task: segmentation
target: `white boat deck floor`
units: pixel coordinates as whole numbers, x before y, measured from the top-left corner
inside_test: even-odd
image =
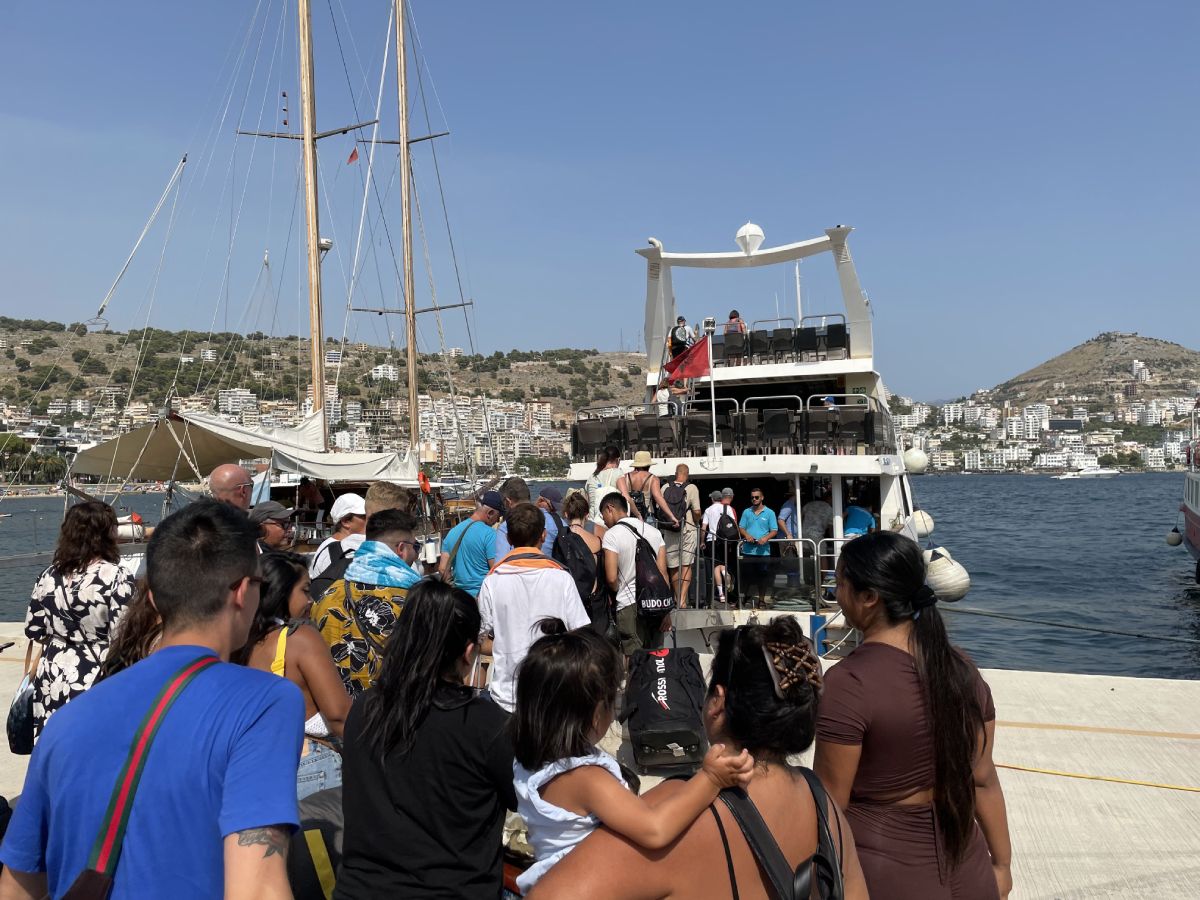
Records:
[[[997,706],[996,759],[1005,793],[1014,848],[1014,900],[1082,900],[1086,898],[1187,898],[1200,897],[1200,682],[993,670],[984,670]],[[10,755],[6,747],[0,751],[0,794],[10,798],[20,793],[28,758]],[[0,696],[11,697],[20,679],[24,640],[0,656]],[[628,762],[628,747],[615,727],[604,745]],[[0,624],[0,642],[20,637],[20,624]],[[1084,779],[1028,769],[1091,776]],[[646,777],[643,788],[657,780]]]

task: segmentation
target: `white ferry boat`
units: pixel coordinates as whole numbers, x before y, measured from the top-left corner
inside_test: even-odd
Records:
[[[651,237],[649,247],[637,251],[648,262],[645,319],[646,350],[651,363],[644,404],[579,409],[573,426],[571,480],[586,481],[592,476],[598,454],[607,447],[618,448],[622,470],[628,470],[637,451],[650,451],[653,472],[668,484],[680,463],[687,464],[706,509],[712,490],[733,489],[735,515],[748,505],[752,487],[764,491],[766,506],[778,513],[790,494],[798,498],[794,538],[803,531],[803,503],[822,497],[832,506],[832,526],[827,537],[797,540],[774,539],[770,557],[742,558],[736,546],[724,561],[733,575],[735,601],[719,604],[710,562],[697,558],[686,605],[674,618],[683,644],[690,630],[742,621],[757,613],[738,586],[752,580],[769,607],[819,614],[840,546],[848,538],[847,519],[873,512],[877,527],[903,532],[920,541],[932,530],[932,519],[915,505],[908,473],[925,469],[925,453],[900,446],[888,406],[886,389],[874,363],[872,313],[847,246],[850,226],[828,228],[822,237],[774,247],[762,247],[763,231],[750,223],[738,233],[739,252],[675,253]],[[704,317],[696,342],[708,341],[701,373],[667,404],[655,395],[668,364],[656,365],[677,318],[674,268],[739,269],[788,264],[825,254],[832,256],[841,290],[842,309],[803,314],[798,294],[796,315],[779,317],[777,312],[754,314],[742,325],[715,315]],[[960,597],[970,580],[948,554],[932,556],[952,577]],[[811,620],[810,627],[832,626],[839,613],[831,609],[828,624],[822,616]],[[749,312],[750,302],[733,303]]]

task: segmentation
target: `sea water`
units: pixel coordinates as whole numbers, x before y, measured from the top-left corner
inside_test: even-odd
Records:
[[[1195,582],[1195,565],[1183,547],[1167,547],[1164,536],[1176,522],[1183,475],[1166,473],[1059,481],[1046,476],[990,475],[928,475],[911,479],[917,502],[936,519],[932,541],[944,547],[971,572],[972,591],[956,606],[1054,622],[1138,632],[1149,637],[1107,635],[957,613],[949,603],[945,615],[953,639],[983,667],[1200,679],[1200,644],[1173,643],[1159,638],[1176,636],[1200,641],[1200,587]],[[0,556],[53,548],[63,508],[62,498],[4,498],[0,510],[13,516],[0,521]],[[38,565],[0,570],[0,621],[22,620]],[[158,520],[162,494],[124,496],[120,514],[137,511],[149,522]]]

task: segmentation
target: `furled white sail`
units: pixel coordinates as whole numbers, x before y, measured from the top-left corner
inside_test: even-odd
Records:
[[[318,410],[295,428],[248,427],[200,413],[174,413],[105,442],[80,450],[72,465],[72,472],[115,479],[168,480],[200,480],[220,464],[251,459],[269,460],[272,471],[294,473],[335,482],[385,480],[402,483],[416,481],[418,468],[410,453],[329,452],[321,447],[324,413]]]

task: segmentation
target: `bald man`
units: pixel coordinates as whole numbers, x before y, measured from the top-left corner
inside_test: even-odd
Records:
[[[246,469],[235,464],[224,464],[213,470],[209,477],[209,489],[213,498],[223,503],[227,503],[244,511],[248,511],[250,507],[253,484],[251,475]]]

